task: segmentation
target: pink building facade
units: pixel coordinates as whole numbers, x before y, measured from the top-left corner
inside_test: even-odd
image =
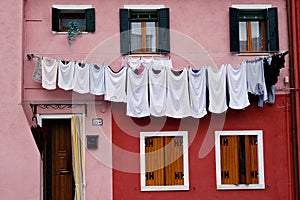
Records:
[[[290,56],[285,57],[285,67],[281,69],[275,86],[276,94],[275,102],[258,107],[257,97],[249,96],[250,105],[243,109],[232,109],[219,113],[209,113],[201,117],[129,117],[126,113],[126,104],[104,100],[104,95],[80,94],[72,90],[67,91],[57,87],[53,90],[44,89],[41,83],[33,81],[32,77],[38,58],[28,59],[28,54],[62,60],[101,65],[110,65],[114,70],[119,70],[122,64],[122,59],[153,58],[172,60],[172,66],[177,71],[191,67],[199,69],[204,66],[219,69],[224,63],[236,66],[245,61],[252,61],[290,50],[289,41],[289,17],[291,5],[294,19],[296,13],[293,1],[271,1],[267,0],[241,1],[162,1],[154,0],[143,2],[138,0],[118,1],[49,1],[26,0],[12,2],[8,1],[1,2],[1,15],[3,31],[1,39],[1,57],[7,67],[1,75],[2,107],[0,116],[2,123],[0,146],[1,170],[0,189],[1,199],[56,199],[73,198],[77,186],[74,183],[64,191],[56,188],[67,185],[64,178],[67,173],[75,174],[71,165],[56,173],[54,160],[65,157],[65,151],[60,150],[63,139],[54,139],[50,135],[61,128],[54,128],[58,124],[63,124],[70,140],[72,124],[69,120],[75,115],[82,116],[82,145],[84,158],[80,159],[84,166],[83,171],[85,175],[82,192],[85,199],[237,199],[296,199],[298,190],[295,178],[295,154],[292,134],[299,135],[299,131],[293,132],[292,127],[299,127],[299,96],[293,109],[298,109],[298,116],[292,117],[290,90],[290,65],[299,66],[297,60],[290,62]],[[150,183],[151,177],[156,180],[156,174],[147,173],[147,158],[143,157],[142,152],[148,149],[142,145],[152,137],[165,137],[164,133],[182,137],[183,158],[181,175],[175,169],[175,179],[183,179],[182,183],[163,186],[159,183]],[[253,133],[258,147],[256,154],[258,169],[251,174],[257,179],[252,183],[241,183],[241,176],[237,184],[222,182],[227,172],[222,170],[226,164],[222,164],[222,140],[227,133],[244,137],[245,132],[245,137]],[[162,36],[157,28],[154,52],[143,52],[144,46],[149,44],[141,42],[142,52],[136,53],[132,42],[128,52],[124,51],[122,29],[122,9],[129,10],[131,27],[142,20],[133,17],[146,12],[151,16],[147,22],[155,21],[156,26],[160,26],[162,14],[157,10],[168,10],[168,31],[170,35],[166,49],[159,50]],[[257,15],[265,25],[260,25],[261,49],[257,51],[253,50],[256,43],[248,41],[247,45],[253,48],[244,50],[240,43],[236,51],[232,39],[232,9],[238,11],[240,35],[243,39],[242,25],[244,21],[256,21],[254,11],[259,11]],[[80,20],[84,12],[83,34],[75,39],[70,47],[61,23],[57,31],[54,23],[57,9],[60,23],[72,13]],[[48,134],[42,154],[38,151],[31,129],[35,122],[34,115],[40,126],[50,126]],[[277,8],[276,24],[278,28],[276,45],[267,42],[273,35],[271,30],[261,30],[269,28],[269,11],[273,8]],[[87,9],[94,10],[94,19],[88,20]],[[153,13],[158,15],[158,22],[151,18]],[[293,55],[297,52],[295,43]],[[65,197],[62,193],[71,193]]]

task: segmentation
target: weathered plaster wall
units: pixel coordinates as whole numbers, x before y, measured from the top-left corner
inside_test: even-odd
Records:
[[[40,159],[38,150],[35,148],[35,144],[31,135],[30,127],[27,121],[21,105],[22,99],[22,83],[23,79],[22,66],[24,60],[22,48],[23,42],[23,0],[15,1],[0,1],[0,24],[1,28],[0,47],[0,57],[3,62],[2,72],[0,74],[0,79],[1,85],[0,89],[1,97],[0,119],[1,123],[0,134],[1,139],[0,142],[0,189],[1,199],[22,199],[26,200],[39,199],[40,171]]]

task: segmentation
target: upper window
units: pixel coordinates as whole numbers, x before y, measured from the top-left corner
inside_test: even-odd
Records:
[[[278,29],[277,8],[257,9],[241,9],[230,7],[230,52],[274,52],[279,51],[278,33]]]
[[[217,189],[265,189],[264,180],[263,157],[263,146],[262,131],[216,131],[215,135],[215,139],[216,167]]]
[[[162,9],[124,9],[120,9],[120,26],[121,54],[147,53],[166,53],[170,52],[169,35],[169,10],[167,7]]]
[[[59,32],[67,32],[69,27],[69,23],[72,22],[77,22],[78,26],[78,29],[82,32],[94,32],[95,30],[95,9],[90,6],[80,5],[69,5],[71,6],[65,5],[53,5],[52,8],[52,31]]]
[[[173,132],[141,132],[140,148],[141,160],[141,190],[144,191],[172,190],[189,190],[188,158],[188,147],[187,132],[183,131],[175,131]]]

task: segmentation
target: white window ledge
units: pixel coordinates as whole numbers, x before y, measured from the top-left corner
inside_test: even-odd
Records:
[[[273,6],[270,4],[232,4],[232,6],[231,7],[239,9],[263,9],[271,8]]]
[[[152,4],[154,5],[140,4],[131,4],[127,5],[124,5],[124,8],[127,9],[151,9],[149,10],[153,9],[151,10],[165,8],[165,6],[163,5],[156,5]]]
[[[79,5],[69,4],[71,5],[65,4],[55,4],[51,6],[54,8],[56,8],[62,10],[84,10],[90,8],[92,8],[92,5]]]

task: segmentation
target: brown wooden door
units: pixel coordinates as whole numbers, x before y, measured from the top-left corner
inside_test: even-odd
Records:
[[[46,165],[47,165],[45,173],[49,175],[43,176],[47,179],[46,182],[46,193],[48,193],[44,199],[49,200],[72,200],[74,195],[73,188],[74,190],[74,185],[72,169],[72,159],[71,136],[71,123],[70,119],[60,119],[58,120],[46,120],[46,123],[42,123],[48,127],[49,131],[49,136],[46,140],[52,140],[46,142],[46,157],[48,156],[48,159],[45,159]],[[48,146],[48,152],[47,150]]]

